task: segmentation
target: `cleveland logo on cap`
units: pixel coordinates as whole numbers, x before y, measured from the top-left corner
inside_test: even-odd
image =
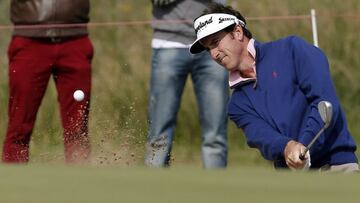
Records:
[[[196,34],[199,30],[207,25],[212,23],[213,22],[212,17],[212,16],[207,20],[206,20],[203,22],[199,22],[199,24],[195,29]]]

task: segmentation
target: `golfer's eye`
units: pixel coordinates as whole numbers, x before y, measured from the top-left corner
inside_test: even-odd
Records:
[[[217,46],[219,44],[220,40],[218,39],[216,39],[212,41],[212,46]]]
[[[219,40],[217,39],[214,40],[213,39],[207,48],[208,49],[210,50],[217,47],[219,43]]]

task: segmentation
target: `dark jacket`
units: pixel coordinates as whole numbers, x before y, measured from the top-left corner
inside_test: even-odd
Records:
[[[315,135],[324,124],[318,112],[317,105],[321,100],[326,100],[332,103],[333,109],[333,117],[329,126],[310,149],[312,168],[318,168],[328,164],[335,165],[358,162],[355,152],[356,145],[347,127],[347,123],[339,102],[331,77],[327,58],[321,50],[309,44],[297,37],[288,37],[283,39],[267,43],[255,42],[256,54],[257,85],[254,89],[253,83],[236,87],[230,102],[228,112],[230,117],[239,127],[243,129],[249,146],[257,148],[266,159],[275,161],[276,166],[286,166],[283,154],[287,142],[292,139],[307,146]]]
[[[11,20],[14,25],[33,25],[56,24],[68,24],[81,23],[81,24],[89,22],[89,15],[90,5],[89,0],[11,0],[10,12]],[[62,28],[45,28],[23,29],[15,27],[13,35],[29,37],[64,37],[85,35],[88,33],[86,26],[78,26],[80,27]]]

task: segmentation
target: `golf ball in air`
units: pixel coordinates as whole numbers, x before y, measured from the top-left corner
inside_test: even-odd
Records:
[[[81,101],[84,99],[84,95],[85,96],[83,91],[81,90],[76,90],[73,95],[74,99],[77,101]]]

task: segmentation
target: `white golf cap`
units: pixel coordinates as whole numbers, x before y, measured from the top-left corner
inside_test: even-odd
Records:
[[[194,54],[202,52],[202,51],[206,49],[200,44],[200,40],[210,35],[222,30],[231,25],[235,24],[239,24],[243,27],[245,27],[245,23],[237,18],[236,16],[228,14],[222,13],[212,13],[214,14],[210,14],[204,15],[194,20],[194,27],[197,37],[197,38],[194,42],[190,47],[190,53]]]

